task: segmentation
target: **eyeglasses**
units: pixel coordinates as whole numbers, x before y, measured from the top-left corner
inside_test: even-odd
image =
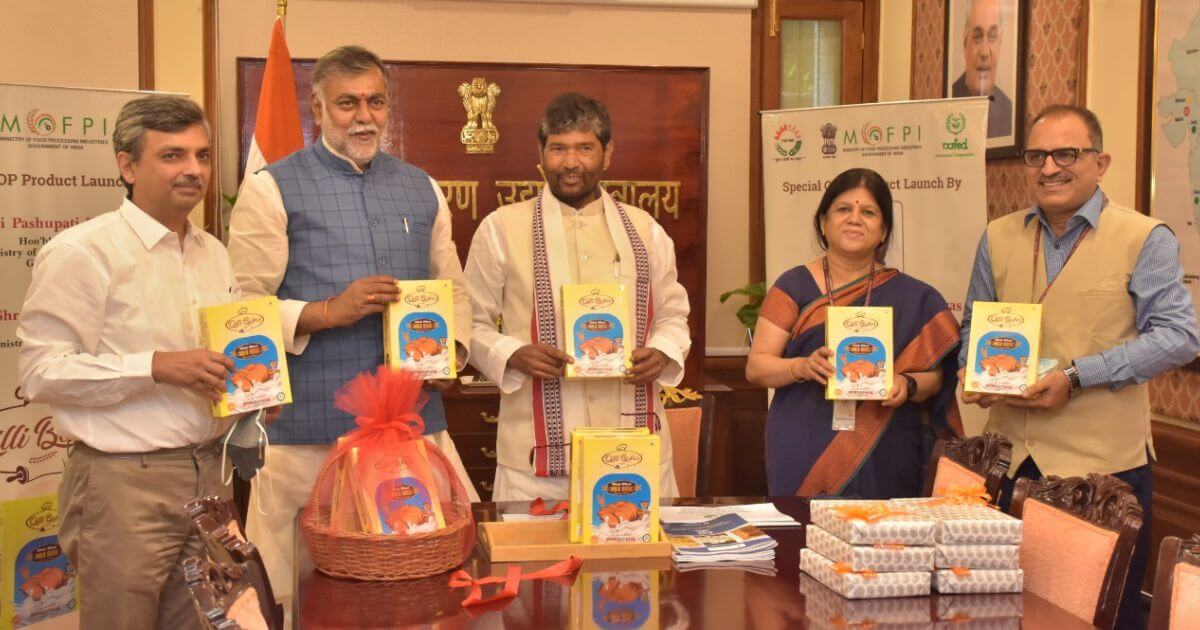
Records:
[[[1049,150],[1025,150],[1021,153],[1024,163],[1031,167],[1039,167],[1043,166],[1048,155],[1052,157],[1055,164],[1061,167],[1071,166],[1077,161],[1081,153],[1100,153],[1100,150],[1093,148],[1060,148]]]

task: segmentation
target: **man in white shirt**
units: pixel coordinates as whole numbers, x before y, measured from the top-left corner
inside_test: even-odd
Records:
[[[129,194],[120,208],[62,232],[40,249],[19,321],[21,383],[28,400],[50,404],[58,432],[76,441],[59,489],[60,543],[79,575],[82,628],[200,628],[181,570],[184,557],[201,554],[201,544],[183,507],[194,496],[230,496],[220,477],[219,437],[229,424],[212,416],[210,402],[218,398],[233,362],[225,356],[199,347],[198,308],[233,301],[240,295],[222,243],[189,222],[188,214],[205,196],[211,173],[209,130],[200,107],[184,97],[150,96],[127,102],[114,124],[113,141],[116,161]]]
[[[438,186],[423,171],[386,153],[389,96],[386,69],[377,55],[358,46],[342,46],[323,55],[314,66],[312,111],[322,130],[319,140],[246,178],[231,217],[229,251],[241,288],[249,295],[279,296],[294,402],[283,410],[280,420],[268,429],[272,449],[266,465],[254,480],[253,491],[266,514],[251,509],[247,525],[249,539],[260,548],[277,598],[284,600],[291,596],[294,517],[307,500],[321,465],[336,438],[357,427],[352,416],[333,407],[334,391],[362,371],[372,371],[383,362],[383,309],[399,297],[395,279],[445,278],[454,281],[454,335],[463,362],[469,348],[471,308],[451,230],[449,209]],[[473,502],[479,500],[449,436],[440,391],[452,381],[430,381],[426,389],[429,397],[421,411],[427,439],[446,453]]]
[[[564,94],[550,103],[539,127],[541,167],[547,183],[537,198],[499,208],[484,219],[475,234],[464,274],[475,310],[470,362],[499,386],[502,395],[498,431],[498,462],[493,499],[497,500],[566,499],[570,431],[578,426],[645,427],[662,434],[661,496],[677,495],[668,436],[658,385],[676,385],[682,380],[685,360],[691,344],[687,322],[689,308],[686,290],[678,283],[673,242],[658,223],[645,211],[613,200],[599,183],[614,154],[609,115],[601,102],[579,94]],[[564,283],[619,283],[624,285],[630,307],[628,323],[635,328],[631,372],[625,380],[563,380],[565,364],[573,360],[560,349],[563,336],[561,290]]]

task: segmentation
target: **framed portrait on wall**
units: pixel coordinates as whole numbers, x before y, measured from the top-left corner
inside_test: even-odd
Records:
[[[988,96],[990,100],[986,154],[988,158],[1012,157],[1018,154],[1022,140],[1024,105],[1026,30],[1028,0],[946,0],[944,96],[951,97]]]

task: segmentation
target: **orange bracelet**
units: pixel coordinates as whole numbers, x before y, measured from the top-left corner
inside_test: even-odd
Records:
[[[324,301],[323,310],[323,316],[327,329],[333,329],[334,327],[329,318],[328,313],[329,302],[336,296],[331,296]]]

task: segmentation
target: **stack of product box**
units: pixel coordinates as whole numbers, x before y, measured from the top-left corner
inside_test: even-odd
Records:
[[[810,508],[811,522],[806,531],[807,548],[801,551],[801,569],[844,597],[855,599],[928,595],[932,588],[942,593],[1021,593],[1024,576],[1018,564],[1022,521],[962,494],[945,498],[880,501],[814,500]]]
[[[926,595],[930,593],[936,523],[932,518],[896,508],[885,501],[815,500],[810,503],[811,524],[806,529],[806,548],[801,550],[801,569],[842,596],[851,599],[881,598]]]
[[[1020,593],[1023,588],[1023,573],[1019,566],[1020,545],[1022,538],[1022,521],[988,505],[957,502],[953,497],[946,499],[923,499],[897,500],[890,502],[900,509],[931,518],[936,521],[933,587],[940,593]]]

